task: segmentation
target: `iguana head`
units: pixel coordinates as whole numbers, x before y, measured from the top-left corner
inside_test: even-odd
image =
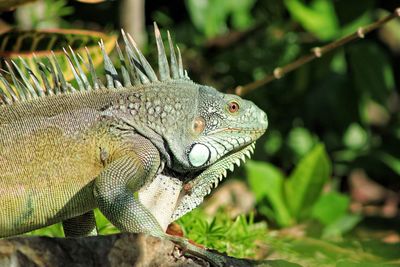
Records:
[[[246,156],[249,157],[253,151],[255,142],[266,130],[268,126],[267,115],[253,103],[234,95],[220,93],[212,87],[204,86],[199,86],[198,91],[198,105],[194,105],[192,112],[196,115],[192,118],[189,142],[185,144],[184,156],[181,158],[180,167],[184,174],[185,182],[171,219],[172,222],[199,205],[207,194],[226,176],[228,170],[233,170],[235,164],[240,166],[240,160],[244,161]],[[180,144],[185,143],[181,139]]]
[[[181,127],[170,133],[165,135],[173,159],[170,168],[180,173],[183,173],[192,178],[201,171],[204,170],[218,161],[233,153],[245,148],[251,144],[263,134],[268,126],[268,122],[266,114],[251,102],[243,99],[235,95],[221,93],[209,86],[196,85],[197,92],[186,107],[188,116],[184,119],[180,119]]]

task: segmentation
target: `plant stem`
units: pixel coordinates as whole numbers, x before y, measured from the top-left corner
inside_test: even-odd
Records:
[[[238,95],[244,95],[274,80],[279,79],[288,73],[317,58],[321,57],[327,53],[352,41],[359,38],[364,38],[366,34],[380,27],[386,23],[400,16],[400,7],[394,10],[394,12],[387,16],[369,25],[363,27],[359,27],[357,31],[340,39],[321,47],[315,47],[311,49],[311,54],[306,55],[301,57],[295,61],[284,66],[275,68],[272,73],[267,75],[263,78],[242,86],[240,85],[235,88],[235,93]]]

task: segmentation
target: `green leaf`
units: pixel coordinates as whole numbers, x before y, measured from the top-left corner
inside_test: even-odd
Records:
[[[313,207],[312,210],[311,216],[321,222],[322,224],[327,225],[331,224],[333,221],[337,220],[347,214],[350,201],[348,196],[333,191],[326,194],[321,195],[321,196],[317,201]]]
[[[238,1],[229,1],[231,7],[232,15],[232,23],[235,29],[243,29],[247,28],[252,25],[253,21],[253,17],[251,13],[251,10],[254,5],[256,1],[254,0],[242,0]]]
[[[297,156],[301,157],[303,156],[310,151],[316,142],[316,138],[310,133],[310,131],[305,128],[301,127],[296,127],[290,131],[288,138],[288,144],[290,148],[294,151]]]
[[[289,209],[294,217],[300,220],[307,217],[312,207],[320,195],[323,187],[327,181],[331,173],[331,164],[326,152],[323,144],[318,144],[315,148],[308,153],[299,163],[288,179],[285,184],[285,195]]]
[[[68,4],[68,0],[40,0],[42,1],[37,1],[38,3],[31,5],[23,5],[18,8],[15,13],[15,17],[17,25],[22,29],[42,29],[65,28],[69,28],[73,26],[61,17],[74,14],[74,7]]]
[[[267,154],[272,155],[279,151],[281,148],[283,142],[282,141],[282,137],[280,132],[278,131],[270,131],[268,137],[264,144],[264,149]]]
[[[58,237],[64,237],[64,233],[63,231],[62,224],[61,223],[57,223],[40,229],[34,230],[30,232],[23,234],[26,235],[39,236]]]
[[[376,154],[381,161],[396,173],[399,175],[400,175],[400,159],[388,153],[383,151],[380,151],[376,153]]]
[[[206,0],[202,1],[194,0],[186,0],[185,2],[192,21],[196,28],[204,33],[208,37],[212,37],[226,31],[228,27],[228,21],[231,16],[232,20],[232,24],[235,29],[243,29],[249,27],[253,22],[253,17],[251,13],[251,10],[256,1],[254,0],[238,0],[234,1],[228,0]]]
[[[203,32],[207,37],[211,37],[221,33],[225,31],[226,27],[226,22],[228,14],[228,9],[226,6],[225,0],[221,0],[219,4],[214,0],[202,1],[190,0],[185,1],[191,18],[193,23],[197,29]]]
[[[371,14],[372,12],[363,12],[365,13],[361,14],[356,18],[349,22],[340,29],[340,35],[338,36],[342,37],[353,33],[356,32],[359,27],[362,27],[369,24],[373,21]],[[374,2],[370,0],[366,0],[363,4],[364,8],[368,9],[369,8],[365,6],[371,6],[372,5],[370,4]],[[358,1],[357,2],[352,4],[356,5],[359,5]],[[345,4],[348,10],[349,8],[347,4],[346,4]],[[354,2],[359,0],[353,0]]]
[[[296,20],[308,31],[312,33],[317,37],[322,40],[330,40],[334,38],[338,33],[339,29],[339,25],[337,17],[334,8],[333,1],[327,0],[314,0],[308,5],[303,2],[305,1],[295,0],[285,0],[284,2],[286,6],[292,17]]]
[[[275,214],[275,218],[277,222],[280,226],[287,226],[292,224],[293,220],[284,201],[283,194],[283,189],[284,177],[280,170],[271,164],[263,162],[248,161],[246,165],[246,169],[248,176],[250,186],[255,195],[258,202],[265,197],[269,202]]]
[[[359,124],[355,123],[352,123],[348,128],[344,134],[343,139],[343,143],[348,147],[352,149],[360,149],[364,147],[367,143],[368,139],[368,135],[364,128],[362,128]]]
[[[339,74],[345,74],[347,71],[347,63],[345,57],[345,55],[342,50],[341,52],[340,49],[338,52],[337,50],[334,56],[333,54],[333,58],[331,64],[331,70]]]
[[[115,226],[111,224],[108,220],[99,210],[100,209],[96,209],[94,210],[97,228],[99,232],[100,235],[106,235],[111,234],[120,233],[120,229],[119,231]]]
[[[355,214],[347,214],[333,221],[329,224],[323,229],[322,238],[329,238],[341,236],[347,232],[351,230],[361,221],[362,217],[362,216]]]

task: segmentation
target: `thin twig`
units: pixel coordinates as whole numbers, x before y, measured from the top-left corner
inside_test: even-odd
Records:
[[[321,47],[315,47],[311,49],[312,53],[301,57],[295,61],[286,65],[283,67],[278,67],[273,70],[273,73],[268,75],[261,79],[242,86],[237,86],[235,89],[235,93],[238,95],[244,95],[255,89],[260,87],[274,80],[279,79],[288,73],[317,58],[321,57],[325,54],[354,40],[360,38],[364,38],[366,34],[380,27],[384,24],[390,21],[395,18],[400,17],[400,6],[391,14],[371,24],[364,27],[359,27],[357,31],[338,40]]]

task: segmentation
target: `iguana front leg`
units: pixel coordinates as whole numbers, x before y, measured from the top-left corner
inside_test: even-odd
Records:
[[[94,189],[94,195],[100,210],[107,218],[113,224],[122,231],[127,232],[146,233],[158,237],[170,240],[177,244],[183,249],[192,254],[203,258],[211,262],[217,266],[223,266],[223,258],[191,244],[186,240],[182,238],[167,235],[151,212],[140,202],[135,198],[133,193],[138,191],[146,182],[150,182],[155,176],[160,163],[160,159],[158,151],[148,140],[142,137],[136,137],[130,148],[126,148],[119,152],[117,156],[107,163],[105,168],[95,180]]]
[[[160,164],[160,157],[158,151],[149,140],[139,135],[135,135],[131,140],[122,142],[119,149],[110,155],[111,159],[107,160],[105,168],[95,180],[94,187],[94,195],[100,210],[107,218],[113,224],[122,231],[126,232],[147,233],[152,235],[162,237],[164,233],[154,216],[135,198],[133,193],[138,191],[144,184],[154,178],[157,170]]]

